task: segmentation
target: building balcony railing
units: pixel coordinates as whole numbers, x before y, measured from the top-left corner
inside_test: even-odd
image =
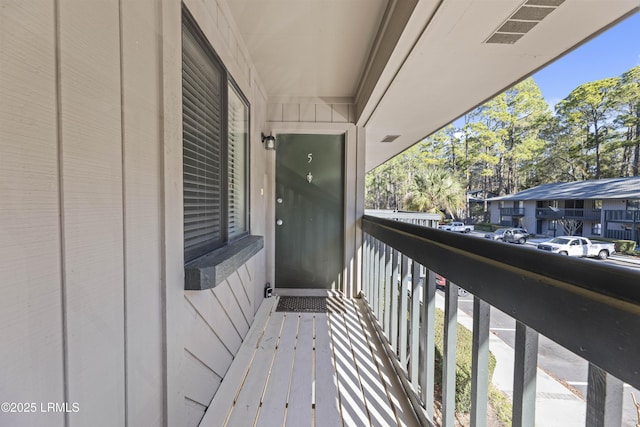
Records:
[[[492,306],[516,319],[513,402],[513,425],[534,425],[538,347],[538,335],[542,334],[589,362],[586,426],[621,425],[623,381],[636,388],[640,387],[640,372],[638,368],[640,317],[640,299],[639,274],[632,270],[534,251],[529,249],[365,215],[362,220],[364,235],[363,258],[363,296],[378,324],[379,331],[388,342],[386,349],[423,425],[433,425],[435,337],[435,274],[446,277],[442,382],[442,419],[445,426],[454,426],[457,314],[457,287],[473,293],[473,324],[471,425],[485,425],[488,403],[489,319]]]
[[[505,216],[520,217],[525,216],[525,208],[517,208],[511,207],[509,208],[500,208],[500,214],[501,216]]]
[[[536,219],[572,219],[594,221],[601,221],[601,209],[584,209],[562,208],[536,208]]]
[[[605,210],[605,218],[607,221],[626,222],[640,222],[640,210]]]

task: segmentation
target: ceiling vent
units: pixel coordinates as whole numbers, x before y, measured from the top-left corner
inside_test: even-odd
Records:
[[[390,143],[394,141],[401,136],[399,135],[387,135],[380,141],[383,143]]]
[[[540,22],[559,7],[565,0],[528,0],[523,4],[506,20],[500,24],[498,29],[484,42],[494,44],[514,44],[523,36],[532,29]]]

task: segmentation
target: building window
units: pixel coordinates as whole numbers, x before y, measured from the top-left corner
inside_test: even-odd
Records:
[[[249,105],[242,95],[233,85],[229,85],[228,92],[228,175],[228,240],[235,240],[247,233],[247,167],[247,154],[249,123]]]
[[[640,210],[640,199],[637,199],[633,200],[627,200],[626,203],[626,210]]]
[[[185,12],[183,21],[182,34],[183,177],[184,203],[184,254],[186,263],[248,233],[247,205],[248,183],[246,164],[249,122],[249,107],[247,101],[229,79],[227,72],[191,17]]]
[[[601,235],[602,231],[601,223],[594,223],[592,224],[591,235]]]

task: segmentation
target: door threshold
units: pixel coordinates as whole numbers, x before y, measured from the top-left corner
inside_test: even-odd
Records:
[[[273,293],[277,296],[289,296],[312,297],[341,297],[344,295],[341,291],[322,289],[313,289],[291,288],[275,288]]]

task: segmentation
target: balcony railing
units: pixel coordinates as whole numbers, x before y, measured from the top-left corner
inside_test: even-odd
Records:
[[[607,221],[628,222],[635,222],[640,223],[640,210],[605,210],[605,218]]]
[[[500,208],[500,215],[503,216],[521,217],[525,215],[525,208],[517,208],[512,207],[508,208]]]
[[[541,219],[573,219],[595,221],[601,221],[601,209],[588,209],[556,208],[536,208],[536,218]]]
[[[640,384],[639,354],[640,306],[639,275],[632,270],[544,253],[491,241],[373,217],[365,216],[361,222],[364,233],[363,272],[363,294],[388,344],[387,351],[394,362],[396,371],[424,425],[432,425],[434,401],[434,363],[435,273],[446,277],[442,396],[443,426],[454,426],[457,289],[461,287],[474,295],[473,324],[473,354],[471,426],[485,426],[488,401],[489,320],[490,308],[495,307],[516,319],[513,407],[513,426],[533,426],[535,417],[536,375],[539,333],[589,361],[586,426],[621,425],[623,381],[637,388]],[[422,266],[427,269],[425,284],[419,283]]]

